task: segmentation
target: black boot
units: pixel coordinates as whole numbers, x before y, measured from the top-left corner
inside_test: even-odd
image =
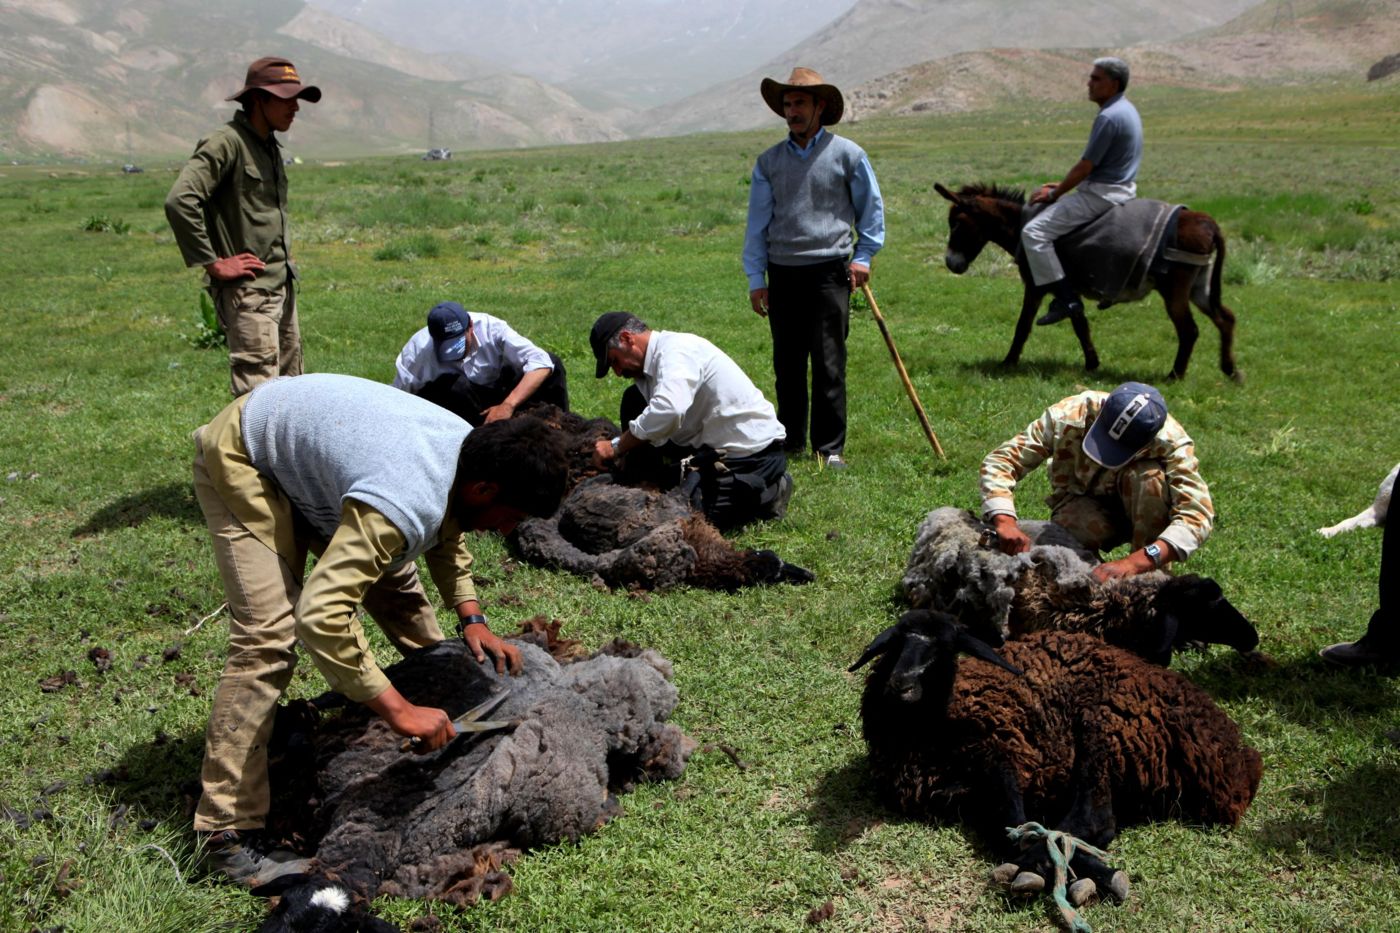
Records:
[[[1076,313],[1083,314],[1083,306],[1078,295],[1069,284],[1067,279],[1063,278],[1048,286],[1054,297],[1047,312],[1036,320],[1036,325],[1041,326],[1054,324]]]

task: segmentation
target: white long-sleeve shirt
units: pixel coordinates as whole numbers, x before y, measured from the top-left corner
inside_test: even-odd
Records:
[[[539,369],[553,369],[547,353],[522,336],[501,319],[476,311],[470,311],[471,327],[478,345],[461,360],[445,364],[438,359],[435,346],[427,327],[422,328],[408,341],[397,358],[394,387],[413,393],[445,374],[464,375],[475,385],[492,385],[499,379],[503,365],[508,363],[523,374]]]
[[[735,457],[752,455],[785,438],[785,432],[771,405],[737,364],[714,344],[698,336],[679,332],[652,331],[643,363],[643,376],[633,380],[648,402],[646,408],[626,428],[637,438],[659,446],[669,441],[687,447],[707,446]]]

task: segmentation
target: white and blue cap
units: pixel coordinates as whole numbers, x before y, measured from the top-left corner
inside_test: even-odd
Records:
[[[434,306],[428,314],[428,330],[434,342],[438,359],[444,364],[459,361],[466,356],[466,337],[471,324],[471,319],[468,313],[459,303],[447,301]]]
[[[1083,451],[1094,461],[1107,468],[1116,469],[1126,464],[1153,440],[1165,423],[1167,412],[1166,404],[1159,391],[1152,386],[1136,382],[1127,382],[1114,389],[1105,400],[1096,419],[1084,436]]]

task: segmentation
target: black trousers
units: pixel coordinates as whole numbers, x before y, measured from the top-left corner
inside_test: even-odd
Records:
[[[680,486],[696,510],[702,512],[711,523],[723,530],[736,528],[758,519],[771,517],[771,512],[781,493],[781,480],[788,467],[782,441],[777,441],[764,450],[744,457],[729,457],[709,447],[689,447],[669,442],[660,446],[644,443],[629,452],[615,473],[619,482],[628,485],[646,484],[665,490]],[[624,392],[620,407],[620,423],[624,429],[646,407],[646,399],[634,384]],[[689,458],[688,471],[681,463]]]
[[[1383,535],[1379,583],[1379,606],[1371,617],[1366,633],[1361,640],[1365,645],[1381,652],[1390,654],[1395,660],[1400,661],[1400,534],[1395,529],[1400,523],[1400,517],[1388,513]]]
[[[462,374],[446,374],[423,387],[416,394],[452,412],[475,426],[480,426],[484,420],[484,410],[501,403],[518,384],[523,376],[522,372],[507,363],[494,383],[487,385],[472,383]],[[553,368],[551,374],[527,401],[552,404],[567,412],[569,405],[565,370],[561,360],[551,352],[549,356]]]
[[[768,266],[769,322],[772,335],[777,417],[786,430],[786,448],[791,451],[801,450],[809,437],[813,450],[826,455],[842,453],[846,439],[846,341],[848,336],[850,290],[848,266],[842,259],[808,266]],[[808,429],[808,360],[811,364],[810,436]]]

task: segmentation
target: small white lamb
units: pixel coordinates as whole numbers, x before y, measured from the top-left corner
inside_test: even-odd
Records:
[[[1319,529],[1319,533],[1328,538],[1356,528],[1385,526],[1388,511],[1397,477],[1400,472],[1400,464],[1397,464],[1382,481],[1374,502],[1365,510],[1335,525]]]

